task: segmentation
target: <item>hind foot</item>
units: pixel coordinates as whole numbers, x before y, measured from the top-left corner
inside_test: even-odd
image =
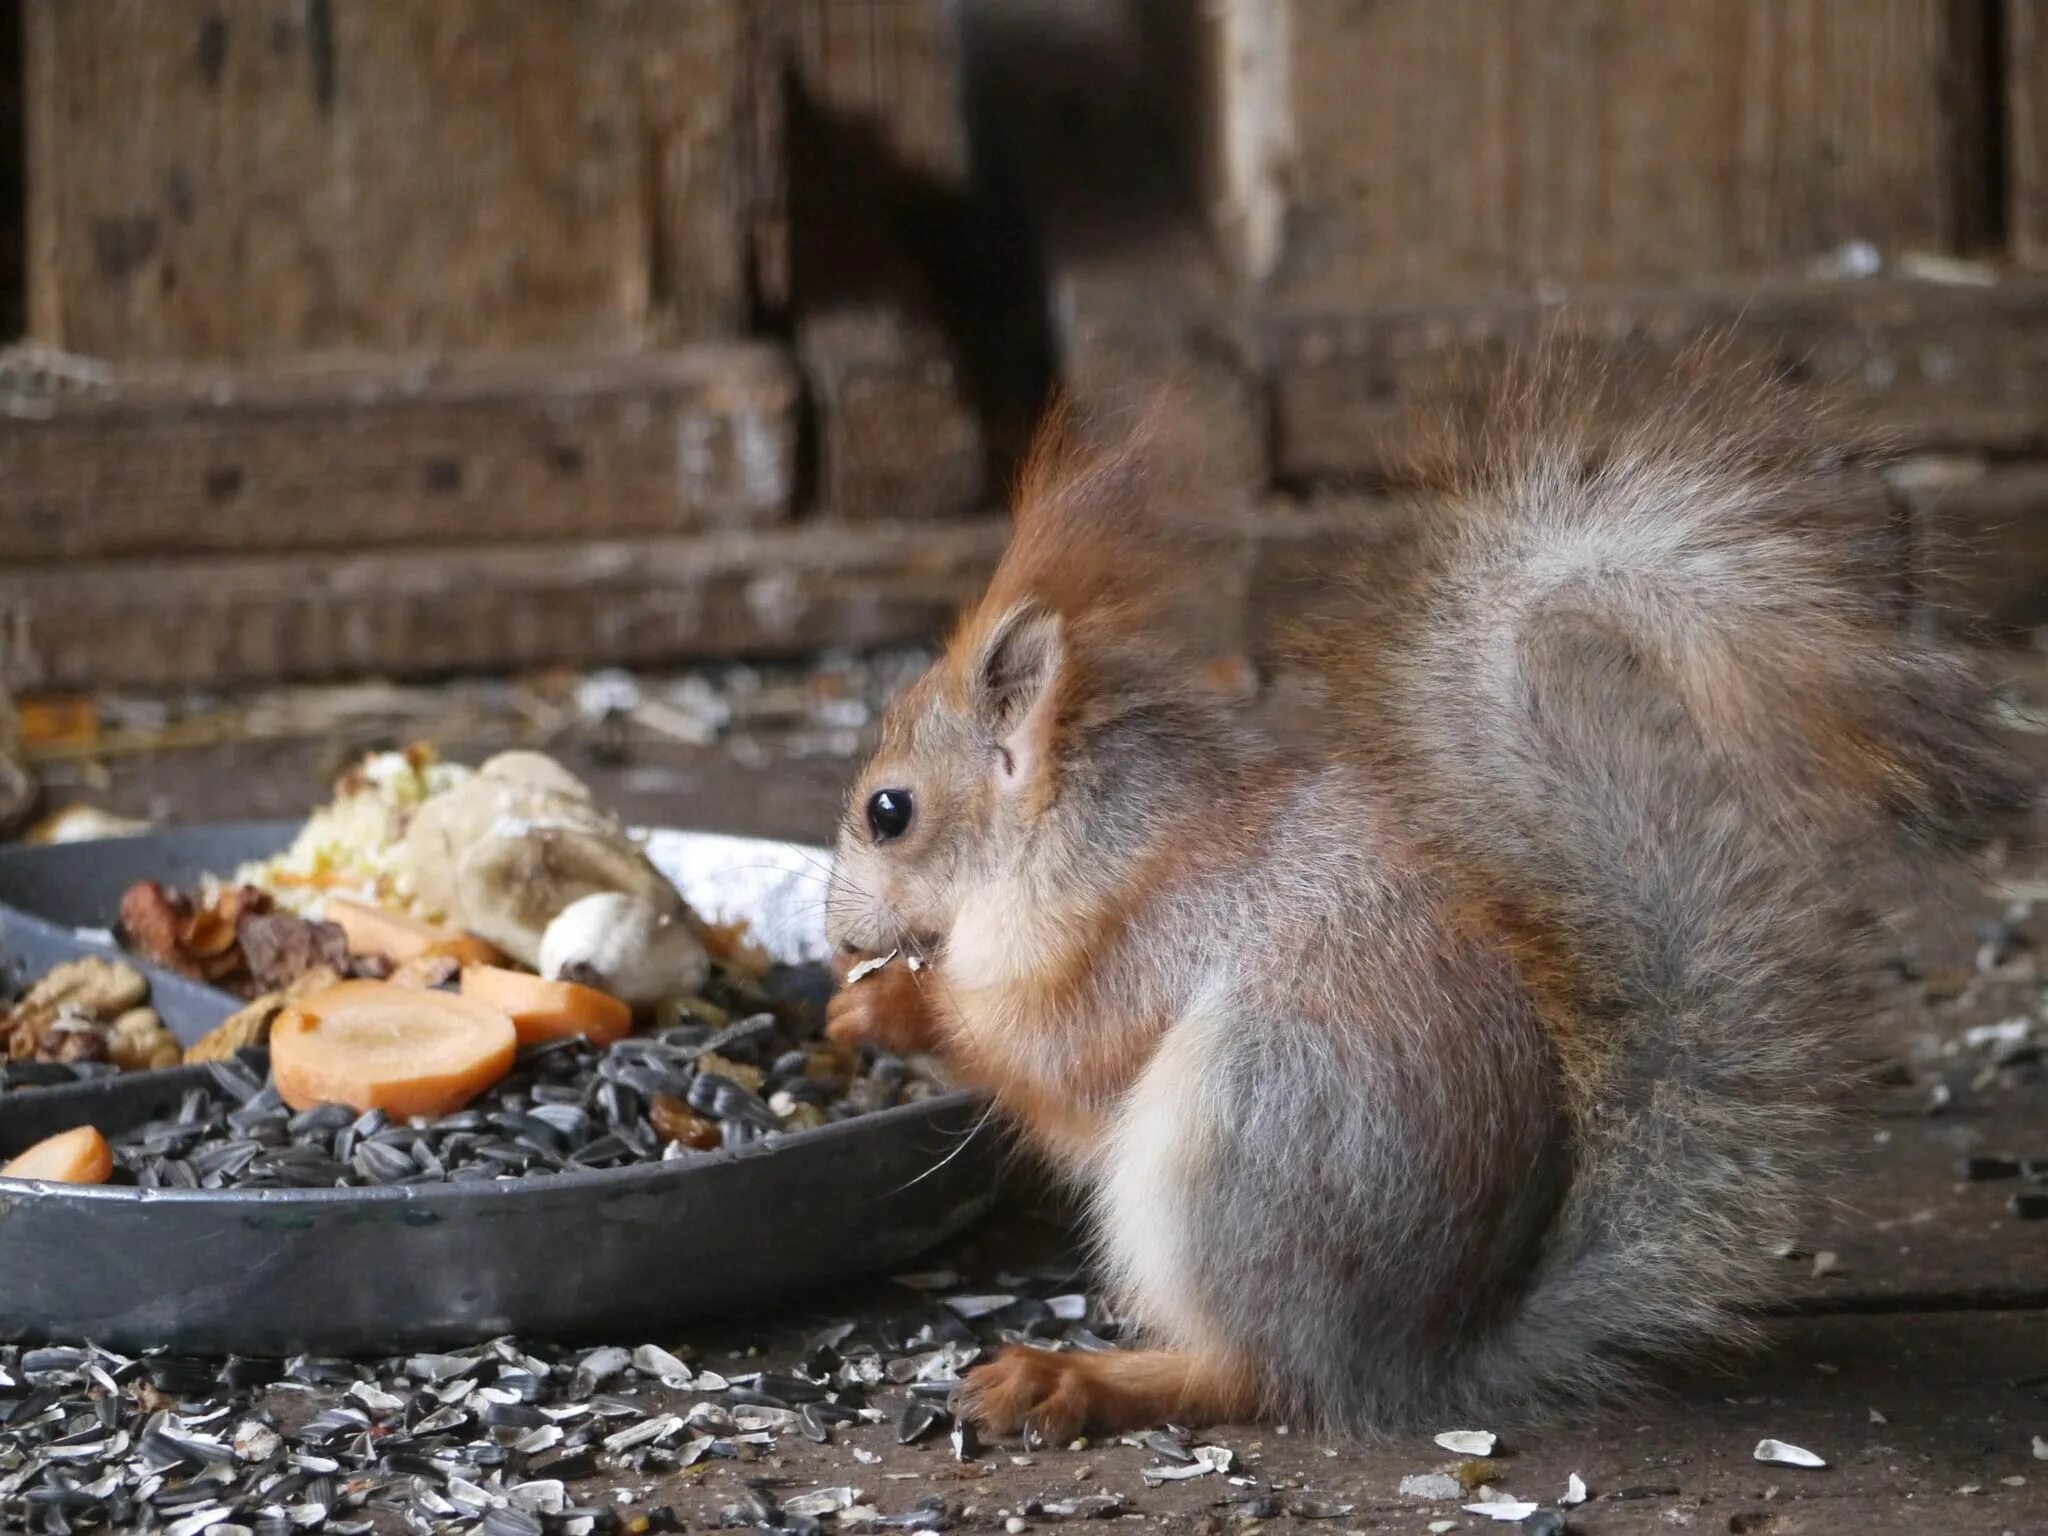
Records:
[[[1013,1345],[991,1363],[969,1371],[960,1394],[960,1412],[994,1435],[1020,1434],[1040,1444],[1061,1445],[1088,1431],[1107,1433],[1153,1427],[1166,1423],[1217,1423],[1248,1416],[1256,1411],[1256,1393],[1244,1374],[1188,1353],[1166,1351],[1094,1352],[1049,1350]]]

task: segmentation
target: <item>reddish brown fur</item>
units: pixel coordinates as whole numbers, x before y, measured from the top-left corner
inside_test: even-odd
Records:
[[[1105,1432],[1165,1423],[1221,1423],[1254,1418],[1265,1407],[1254,1374],[1221,1362],[1199,1362],[1184,1354],[1160,1350],[1087,1353],[1012,1346],[992,1364],[974,1371],[962,1395],[961,1410],[999,1434],[1023,1434],[1029,1443],[1064,1445],[1089,1428]]]

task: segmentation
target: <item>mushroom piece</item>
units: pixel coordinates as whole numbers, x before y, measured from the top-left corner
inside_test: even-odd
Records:
[[[489,759],[472,778],[423,804],[407,830],[406,852],[419,898],[446,920],[492,943],[522,965],[540,967],[543,934],[561,913],[584,898],[607,893],[629,898],[645,911],[627,914],[626,934],[642,934],[652,947],[646,964],[627,964],[623,973],[642,980],[652,966],[701,984],[706,961],[696,917],[621,824],[593,803],[586,787],[553,760],[531,752],[512,752]],[[623,938],[603,952],[623,964],[634,939]],[[659,999],[637,986],[627,1001],[642,1005]]]
[[[544,930],[537,966],[543,976],[592,986],[638,1008],[648,1008],[669,997],[693,995],[701,989],[708,975],[708,955],[687,916],[661,909],[633,895],[608,890],[584,896],[559,912]]]

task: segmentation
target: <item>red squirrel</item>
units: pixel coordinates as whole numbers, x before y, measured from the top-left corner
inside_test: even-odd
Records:
[[[1747,1334],[1860,1013],[1881,891],[1927,880],[1999,831],[2029,795],[1991,736],[1983,695],[1955,653],[1906,629],[1852,582],[1826,423],[1771,383],[1706,357],[1651,385],[1564,363],[1515,373],[1469,426],[1445,425],[1424,453],[1417,536],[1349,578],[1345,611],[1298,647],[1325,700],[1307,740],[1275,741],[1195,676],[1162,617],[1188,480],[1157,421],[1105,446],[1055,429],[1022,476],[1008,552],[938,662],[890,708],[840,829],[827,920],[845,961],[902,952],[836,994],[829,1027],[839,1040],[935,1050],[1085,1193],[1100,1265],[1143,1343],[1114,1353],[1012,1348],[967,1376],[961,1408],[989,1430],[1061,1442],[1080,1432],[1273,1416],[1361,1433],[1537,1414],[1627,1385],[1647,1360]]]

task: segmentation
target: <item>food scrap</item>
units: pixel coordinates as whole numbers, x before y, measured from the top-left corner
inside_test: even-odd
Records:
[[[280,907],[272,893],[246,884],[187,894],[146,879],[131,886],[120,901],[120,931],[128,947],[156,965],[242,997],[253,997],[288,986],[316,967],[329,967],[344,975],[380,976],[389,968],[380,955],[352,950],[347,933],[334,922],[314,920]]]
[[[1827,1460],[1810,1450],[1771,1438],[1766,1438],[1758,1442],[1753,1453],[1754,1460],[1763,1463],[1812,1469],[1827,1467]]]
[[[396,1118],[446,1115],[462,1108],[511,1070],[519,1038],[504,1011],[461,995],[353,980],[291,1003],[273,1022],[270,1033],[271,1066],[278,1093],[291,1108],[304,1111],[325,1104],[342,1104],[358,1111],[378,1110]]]
[[[460,994],[503,1011],[511,1020],[522,1044],[565,1036],[578,1036],[606,1045],[631,1033],[632,1011],[615,996],[575,982],[555,980],[497,966],[471,965],[461,970]]]
[[[114,1168],[113,1155],[106,1138],[95,1128],[88,1125],[61,1132],[33,1145],[0,1167],[0,1179],[38,1180],[79,1184],[97,1184],[106,1182]]]
[[[57,1064],[105,1063],[121,1071],[143,1070],[176,1065],[183,1057],[178,1044],[148,1004],[148,980],[130,964],[89,955],[52,968],[0,1017],[0,1037],[9,1061]]]

